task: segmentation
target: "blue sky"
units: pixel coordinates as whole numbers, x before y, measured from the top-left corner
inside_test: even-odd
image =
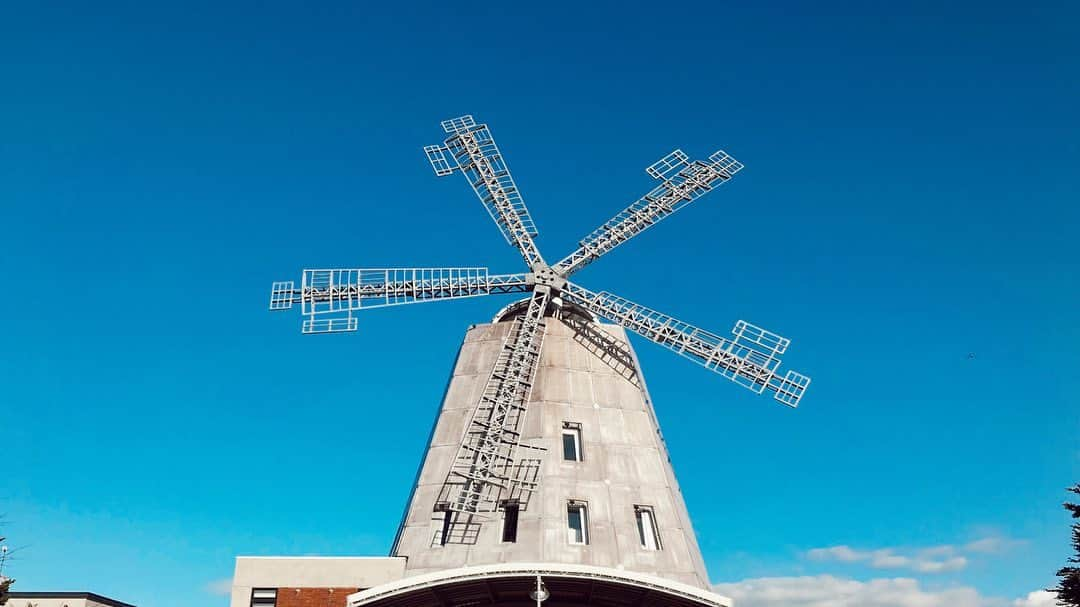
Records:
[[[371,311],[353,336],[302,337],[297,316],[265,312],[270,281],[297,278],[302,267],[489,265],[493,272],[519,270],[519,262],[460,178],[435,179],[420,149],[442,139],[438,121],[470,112],[491,125],[538,224],[542,251],[557,260],[582,236],[653,186],[642,169],[677,146],[698,158],[722,147],[748,166],[733,182],[580,273],[581,285],[607,290],[721,333],[741,317],[794,339],[786,364],[815,378],[802,408],[792,411],[744,391],[648,342],[635,340],[712,577],[747,607],[764,606],[785,588],[927,597],[938,604],[1000,605],[1048,585],[1068,552],[1063,488],[1080,479],[1077,230],[1080,47],[1075,3],[823,4],[555,5],[529,12],[509,4],[381,5],[45,3],[0,6],[0,255],[9,294],[0,303],[0,429],[5,447],[0,503],[12,545],[27,545],[10,564],[20,590],[90,590],[144,606],[226,605],[211,587],[230,575],[235,554],[383,554],[388,550],[456,349],[468,324],[487,320],[507,299],[493,298]]]

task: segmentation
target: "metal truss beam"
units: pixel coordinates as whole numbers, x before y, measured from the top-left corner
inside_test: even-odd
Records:
[[[450,134],[442,146],[426,146],[424,150],[437,175],[447,175],[456,170],[463,172],[474,191],[508,242],[517,248],[531,270],[546,265],[533,239],[538,234],[531,216],[507,166],[487,126],[483,124],[477,125],[470,115],[442,122],[443,129]]]
[[[777,375],[781,356],[790,344],[790,340],[740,320],[732,330],[733,338],[724,338],[674,318],[606,292],[596,293],[572,283],[567,283],[562,294],[567,300],[579,304],[595,314],[622,326],[695,362],[758,394],[767,389],[773,392],[775,400],[792,407],[797,406],[810,382],[810,378],[789,369],[783,377]]]
[[[546,330],[544,318],[550,297],[550,289],[538,285],[534,290],[526,313],[513,321],[445,482],[439,501],[446,504],[449,510],[462,514],[473,514],[496,511],[501,500],[512,497],[516,499],[526,498],[537,481],[535,475],[522,477],[529,471],[516,464],[515,457]]]
[[[556,273],[567,277],[608,252],[729,180],[743,165],[721,150],[708,157],[710,162],[698,161],[690,162],[682,151],[676,150],[645,169],[650,176],[661,181],[660,185],[622,211],[580,242],[578,249],[553,266]]]
[[[353,331],[358,326],[353,312],[365,309],[407,304],[456,299],[494,294],[528,292],[531,288],[524,274],[489,275],[486,267],[468,267],[464,268],[384,268],[362,269],[308,269],[303,271],[300,289],[296,289],[293,281],[274,282],[272,287],[270,309],[274,311],[290,309],[296,303],[300,304],[304,316],[303,333],[319,333]]]

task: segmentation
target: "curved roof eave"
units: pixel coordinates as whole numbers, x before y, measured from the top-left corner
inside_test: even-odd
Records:
[[[720,607],[732,607],[731,599],[685,584],[642,573],[610,568],[575,564],[545,563],[513,563],[459,568],[408,577],[349,595],[347,602],[348,607],[377,606],[414,593],[427,593],[441,589],[451,589],[456,586],[470,583],[518,578],[528,579],[540,575],[551,589],[554,580],[577,580],[599,582],[641,591],[658,593],[687,606]],[[532,589],[532,585],[522,585],[522,593]],[[558,589],[552,588],[553,596]]]

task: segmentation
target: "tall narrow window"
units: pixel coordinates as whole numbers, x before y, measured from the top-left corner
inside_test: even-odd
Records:
[[[581,545],[588,544],[588,522],[587,507],[584,502],[570,501],[567,507],[568,540],[570,544]]]
[[[277,588],[253,588],[251,598],[251,607],[274,607],[276,603]]]
[[[564,461],[583,461],[582,452],[581,427],[578,423],[564,422],[562,434]]]
[[[648,550],[659,550],[661,547],[658,530],[655,519],[655,513],[653,508],[649,506],[641,506],[635,505],[635,515],[639,534],[640,546]]]
[[[517,534],[519,511],[519,502],[515,500],[504,502],[503,511],[504,509],[504,516],[502,534],[502,542],[516,542]]]

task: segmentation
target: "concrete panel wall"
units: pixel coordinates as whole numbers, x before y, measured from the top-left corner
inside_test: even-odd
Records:
[[[520,517],[516,543],[501,543],[502,512],[480,522],[475,542],[439,544],[443,514],[434,512],[435,502],[510,323],[475,325],[467,333],[436,424],[415,491],[392,554],[407,558],[406,576],[452,568],[506,562],[578,563],[639,571],[708,589],[708,576],[636,359],[621,327],[591,323],[586,330],[549,318],[540,364],[524,424],[522,443],[543,448],[540,485]],[[589,542],[585,547],[568,543],[567,500],[587,502]],[[635,504],[653,507],[663,549],[650,551],[641,546],[634,510]],[[584,462],[568,462],[562,459],[563,421],[581,424]]]

